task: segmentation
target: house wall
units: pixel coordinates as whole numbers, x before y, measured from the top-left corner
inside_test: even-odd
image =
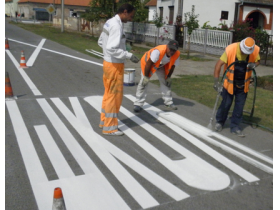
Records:
[[[182,22],[185,22],[185,13],[191,12],[193,4],[195,7],[195,14],[198,15],[199,24],[200,28],[208,21],[207,25],[218,27],[221,22],[225,23],[229,27],[233,24],[235,16],[235,4],[239,1],[235,0],[211,0],[213,1],[205,0],[197,0],[193,1],[187,0],[183,0]],[[273,11],[272,7],[264,5],[260,6],[252,5],[247,5],[243,4],[245,5],[241,5],[236,9],[240,9],[238,16],[239,20],[245,20],[253,11],[257,11],[263,14],[266,20],[263,28],[272,34],[272,19]],[[159,7],[163,7],[163,18],[166,23],[166,17],[169,17],[169,6],[174,6],[174,15],[173,20],[176,20],[176,15],[177,17],[179,5],[178,4],[178,0],[157,0],[157,12],[159,15]],[[228,11],[228,20],[220,20],[222,11]]]
[[[156,6],[149,6],[148,19],[148,21],[153,21],[156,9],[157,9]]]
[[[14,1],[5,3],[5,14],[9,15],[10,16],[15,17],[16,12],[18,12],[18,1],[20,0],[12,0]]]

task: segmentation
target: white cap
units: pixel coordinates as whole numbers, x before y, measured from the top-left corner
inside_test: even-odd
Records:
[[[241,51],[245,54],[249,54],[253,53],[255,45],[255,42],[253,38],[249,37],[248,37],[244,39],[240,42],[240,47]]]

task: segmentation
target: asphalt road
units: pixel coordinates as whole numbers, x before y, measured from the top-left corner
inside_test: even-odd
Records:
[[[17,99],[6,100],[5,119],[5,204],[6,210],[29,209],[52,209],[54,187],[61,187],[67,210],[74,209],[122,210],[126,209],[179,210],[191,209],[196,210],[218,209],[229,210],[263,210],[273,209],[273,187],[272,180],[273,137],[272,133],[253,128],[245,124],[241,125],[248,136],[241,138],[230,134],[228,124],[220,134],[206,130],[212,110],[194,101],[173,95],[178,110],[171,112],[164,107],[158,87],[150,83],[146,104],[142,112],[135,114],[132,107],[137,86],[125,86],[122,107],[119,116],[119,127],[126,134],[121,137],[104,136],[98,126],[103,92],[101,60],[80,53],[5,22],[5,35],[9,40],[9,50],[6,50],[5,69],[9,74],[13,92]],[[22,50],[29,68],[18,68]],[[135,80],[139,81],[138,72]],[[129,61],[125,67],[130,68]]]

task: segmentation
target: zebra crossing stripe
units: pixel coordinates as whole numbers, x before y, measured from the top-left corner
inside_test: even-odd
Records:
[[[60,179],[71,177],[74,177],[75,175],[67,162],[56,144],[50,133],[45,125],[40,125],[38,126],[34,126],[35,129],[44,148],[57,174]]]
[[[188,141],[193,144],[206,153],[232,171],[237,174],[245,180],[249,182],[252,182],[259,181],[259,178],[250,173],[238,165],[219,153],[190,134],[176,125],[175,125],[164,119],[159,117],[156,113],[161,112],[161,110],[148,104],[149,103],[145,103],[143,107],[143,109],[154,117],[161,122],[176,132]],[[132,101],[135,101],[135,97],[131,95],[125,95],[125,97]]]
[[[135,200],[144,208],[148,208],[159,205],[159,203],[142,187],[134,177],[130,175],[128,171],[105,149],[103,145],[99,143],[98,139],[99,139],[98,135],[94,132],[84,113],[82,108],[79,103],[77,98],[70,97],[70,101],[76,116],[65,106],[60,99],[56,98],[51,98],[52,101],[70,123],[91,147],[93,150],[103,162],[111,171],[114,175],[122,184]]]
[[[85,206],[89,206],[95,209],[102,209],[106,210],[117,209],[130,209],[128,206],[100,171],[85,152],[61,120],[56,114],[48,103],[45,99],[37,99],[37,101],[56,130],[67,147],[79,164],[86,175],[78,176],[74,178],[62,179],[58,181],[54,182],[62,185],[66,190],[63,190],[65,203],[68,203],[71,208],[67,207],[67,209],[71,209],[75,210],[81,208],[81,204]],[[77,193],[77,189],[73,186],[79,186],[78,189],[84,193]]]
[[[33,144],[30,136],[25,124],[18,107],[15,101],[6,101],[7,107],[16,136],[19,147],[24,163],[28,176],[30,180],[31,186],[38,205],[39,209],[51,209],[53,190],[47,187],[43,188],[40,187],[49,181],[42,166],[36,151]]]

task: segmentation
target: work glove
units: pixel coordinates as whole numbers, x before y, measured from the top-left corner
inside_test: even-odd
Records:
[[[221,91],[222,93],[222,88],[219,82],[219,78],[214,78],[214,83],[213,87],[216,91],[220,93]]]
[[[145,87],[148,83],[150,79],[149,77],[145,76],[144,75],[142,82],[142,86],[144,86]]]
[[[172,83],[171,78],[172,77],[167,77],[166,81],[165,79],[166,85],[166,86],[170,88],[171,86],[171,81]]]
[[[129,59],[134,63],[138,63],[140,61],[136,56],[132,54],[131,58]]]
[[[248,63],[247,68],[250,70],[254,69],[256,66],[256,64],[254,63]]]

